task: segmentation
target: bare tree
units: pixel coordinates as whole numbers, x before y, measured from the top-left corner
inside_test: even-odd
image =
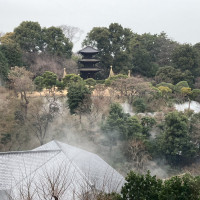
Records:
[[[46,54],[39,54],[41,55],[35,54],[27,54],[29,55],[24,55],[26,56],[25,60],[29,63],[30,67],[30,71],[36,76],[42,75],[45,71],[50,71],[56,74],[60,80],[63,76],[64,68],[66,68],[67,73],[77,73],[77,62],[71,59],[66,59],[62,57],[54,56]]]
[[[83,34],[83,30],[80,29],[80,28],[72,26],[66,25],[62,25],[58,27],[61,28],[64,34],[68,39],[69,37],[69,40],[75,44],[76,43],[80,40],[81,35]]]
[[[146,152],[145,146],[143,142],[143,141],[136,139],[132,139],[134,140],[129,141],[128,146],[128,151],[130,155],[131,159],[133,162],[137,170],[143,170],[144,168],[145,163],[147,163],[147,161],[151,158],[147,151]]]
[[[53,121],[55,117],[59,114],[60,114],[60,106],[56,97],[54,93],[53,94],[46,94],[46,96],[45,97],[41,99],[37,99],[30,105],[28,114],[27,115],[26,120],[25,122],[32,131],[39,141],[41,145],[43,145],[46,137],[47,137],[47,131],[49,127],[49,126]]]
[[[19,92],[21,99],[21,105],[24,109],[24,112],[26,116],[29,102],[27,95],[27,92],[29,92],[33,90],[34,86],[32,79],[33,74],[25,69],[24,67],[17,67],[17,66],[13,68],[9,71],[8,77],[11,82],[11,84],[14,89],[17,95]]]
[[[28,174],[26,174],[26,170],[25,169],[25,174],[22,173],[21,176],[23,181],[18,182],[18,180],[15,180],[14,184],[8,192],[6,192],[6,199],[4,200],[34,200],[35,198],[36,192],[37,192],[35,187],[34,189],[34,184],[35,174],[28,176]]]
[[[110,170],[106,171],[103,177],[97,177],[90,181],[91,178],[90,171],[88,171],[88,175],[80,173],[78,169],[73,165],[71,161],[68,162],[64,161],[61,164],[59,161],[58,166],[47,166],[42,169],[44,170],[37,172],[36,170],[33,174],[27,175],[22,174],[22,180],[16,183],[7,194],[8,200],[64,200],[68,199],[85,200],[111,200],[112,195],[109,193],[120,191],[121,186],[125,182],[121,179],[116,179],[115,175],[114,177],[115,170]],[[94,186],[97,185],[97,188]]]
[[[37,190],[37,194],[40,200],[51,200],[49,199],[56,200],[60,200],[65,198],[67,190],[69,190],[74,180],[74,172],[71,173],[70,170],[71,170],[71,166],[69,163],[67,166],[65,162],[63,162],[60,166],[55,169],[53,169],[50,171],[47,170],[42,173],[40,181],[36,186]]]

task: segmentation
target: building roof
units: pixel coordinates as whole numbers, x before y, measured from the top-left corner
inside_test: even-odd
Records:
[[[78,62],[84,63],[86,62],[95,63],[100,62],[100,60],[96,59],[82,59]]]
[[[12,190],[15,191],[15,196],[17,193],[17,189],[26,183],[30,180],[35,183],[32,187],[37,187],[35,186],[41,184],[42,177],[45,178],[44,174],[49,175],[55,174],[60,171],[67,171],[62,174],[62,179],[66,176],[68,181],[69,187],[64,194],[65,198],[70,199],[77,199],[79,195],[83,192],[83,188],[86,189],[90,189],[94,188],[98,190],[102,190],[106,192],[112,192],[114,191],[119,192],[124,182],[124,178],[115,170],[97,155],[70,145],[56,141],[52,141],[48,143],[30,151],[10,152],[0,153],[0,191]],[[65,168],[65,170],[60,170],[60,167]]]
[[[100,52],[96,49],[90,46],[88,46],[84,48],[77,53],[96,53]]]
[[[92,68],[79,68],[79,71],[82,72],[97,72],[102,70],[98,68],[94,68],[90,67]]]

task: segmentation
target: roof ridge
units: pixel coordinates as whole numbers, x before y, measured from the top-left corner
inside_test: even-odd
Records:
[[[32,151],[34,150],[20,151],[14,151],[4,152],[0,152],[0,155],[7,155],[20,154],[35,153],[43,153],[54,152],[61,151],[61,149],[59,150],[40,150]]]
[[[93,50],[94,52],[92,53],[98,53],[99,51],[99,50],[95,48],[90,45],[87,46],[77,52],[80,53],[86,49],[88,48]]]
[[[89,179],[87,176],[86,178],[86,176],[82,171],[73,160],[74,159],[70,159],[67,155],[65,151],[64,152],[60,144],[58,144],[63,142],[56,141],[54,142],[58,145],[65,156],[72,164],[73,165],[77,168],[77,170],[80,174],[81,175],[83,176],[85,180],[89,185],[92,189],[93,185]],[[74,147],[68,144],[63,143],[65,144],[63,145],[67,145],[70,146],[74,148]],[[77,148],[76,146],[75,148]]]
[[[52,141],[55,142],[55,143],[62,152],[63,152],[63,150],[59,143],[59,141],[55,140]]]
[[[58,153],[57,154],[50,157],[49,159],[39,166],[34,170],[28,174],[16,183],[15,185],[17,185],[29,176],[30,176],[43,166],[56,156],[61,152],[60,150],[49,150],[51,151],[57,152],[55,151],[60,152]],[[48,151],[48,150],[44,150],[47,151]],[[40,152],[39,150],[38,152]]]

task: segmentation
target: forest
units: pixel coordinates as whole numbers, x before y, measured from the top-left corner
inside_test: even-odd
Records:
[[[199,161],[200,149],[200,113],[191,109],[192,103],[200,104],[200,43],[194,44],[181,44],[171,39],[166,33],[152,34],[148,33],[138,34],[132,30],[117,23],[112,23],[107,27],[94,27],[82,42],[83,47],[90,46],[100,50],[96,57],[101,61],[98,65],[102,70],[96,74],[95,78],[82,79],[78,73],[80,55],[72,51],[74,38],[82,31],[78,28],[65,25],[57,27],[42,27],[38,22],[24,21],[17,27],[11,33],[0,33],[0,152],[15,151],[32,149],[55,139],[94,152],[100,156],[126,178],[126,182],[122,189],[121,194],[100,194],[97,199],[117,200],[122,199],[182,199],[200,199],[200,165]],[[177,110],[175,105],[179,105],[186,102],[188,106],[184,111]],[[114,73],[109,76],[111,65]],[[65,67],[67,73],[63,75]]]

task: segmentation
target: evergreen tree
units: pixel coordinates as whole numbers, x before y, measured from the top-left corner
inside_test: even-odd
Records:
[[[193,160],[197,153],[197,149],[195,145],[192,143],[191,138],[189,132],[189,123],[188,119],[183,113],[175,112],[171,112],[166,116],[165,121],[164,139],[162,144],[164,153],[168,161],[172,164],[182,165],[188,163],[188,162]]]
[[[80,114],[85,113],[90,111],[91,103],[91,92],[88,88],[83,81],[82,81],[70,85],[68,89],[67,98],[68,98],[67,101],[69,109],[71,114]]]
[[[8,69],[8,64],[7,60],[2,52],[0,50],[0,77],[4,80],[6,80],[8,75],[9,67]]]

